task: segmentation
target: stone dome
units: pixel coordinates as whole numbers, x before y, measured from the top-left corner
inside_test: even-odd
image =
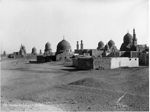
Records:
[[[98,48],[100,49],[105,46],[104,45],[104,44],[101,40],[98,44]]]
[[[123,43],[132,43],[133,39],[132,35],[129,33],[127,33],[124,37],[123,41],[125,42]]]
[[[64,39],[58,43],[57,48],[57,52],[63,51],[62,52],[66,51],[70,51],[71,50],[71,46],[69,42]]]
[[[109,50],[109,45],[107,44],[106,43],[105,48],[106,51]]]
[[[34,46],[32,49],[32,54],[36,54],[37,52],[36,48]]]
[[[45,51],[47,51],[51,50],[51,45],[48,41],[45,45]]]
[[[109,48],[110,48],[114,46],[115,46],[115,42],[112,40],[111,39],[108,43]]]

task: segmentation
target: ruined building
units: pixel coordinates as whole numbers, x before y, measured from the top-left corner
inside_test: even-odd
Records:
[[[26,51],[25,46],[21,45],[20,50],[19,48],[19,52],[14,52],[8,55],[8,58],[17,58],[26,57],[27,55]]]

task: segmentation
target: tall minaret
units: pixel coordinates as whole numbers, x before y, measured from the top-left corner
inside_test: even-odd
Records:
[[[79,50],[79,44],[77,40],[77,44],[76,47],[77,45],[77,50]]]
[[[135,32],[135,29],[133,29],[133,45],[137,46],[137,40]]]
[[[81,39],[81,50],[83,50],[83,41]]]

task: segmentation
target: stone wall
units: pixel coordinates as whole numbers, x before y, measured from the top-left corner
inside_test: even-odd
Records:
[[[45,58],[41,55],[38,55],[37,58],[37,62],[41,62],[41,63],[45,62]]]
[[[69,60],[71,56],[72,58],[73,55],[72,54],[65,52],[64,53],[56,54],[56,61],[63,60]]]
[[[110,69],[111,62],[111,58],[107,57],[103,57],[101,58],[97,58],[93,59],[93,69]]]
[[[72,59],[73,63],[73,66],[76,67],[78,66],[78,58],[74,58]]]
[[[88,58],[82,57],[84,58],[79,57],[81,58],[78,58],[78,64],[77,68],[80,69],[86,69],[84,70],[89,69],[93,69],[93,59],[92,58]]]
[[[48,56],[38,55],[37,58],[37,62],[41,62],[41,63],[53,61],[56,61],[56,57],[54,56]]]
[[[149,53],[142,52],[136,51],[131,51],[131,57],[138,57],[139,59],[139,64],[142,65],[149,65]]]
[[[105,51],[101,50],[93,49],[91,51],[91,56],[99,57],[103,55],[101,54]]]
[[[122,67],[138,67],[139,65],[139,59],[137,58],[131,58],[125,57],[122,57],[118,58],[111,58],[111,67],[110,68],[112,69]]]

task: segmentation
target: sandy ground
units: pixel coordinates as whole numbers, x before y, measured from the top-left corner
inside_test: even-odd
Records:
[[[149,111],[149,67],[127,68],[122,68],[111,70],[77,70],[69,66],[73,64],[70,62],[52,62],[39,64],[37,63],[29,63],[29,59],[6,59],[1,61],[1,107],[2,111]]]

